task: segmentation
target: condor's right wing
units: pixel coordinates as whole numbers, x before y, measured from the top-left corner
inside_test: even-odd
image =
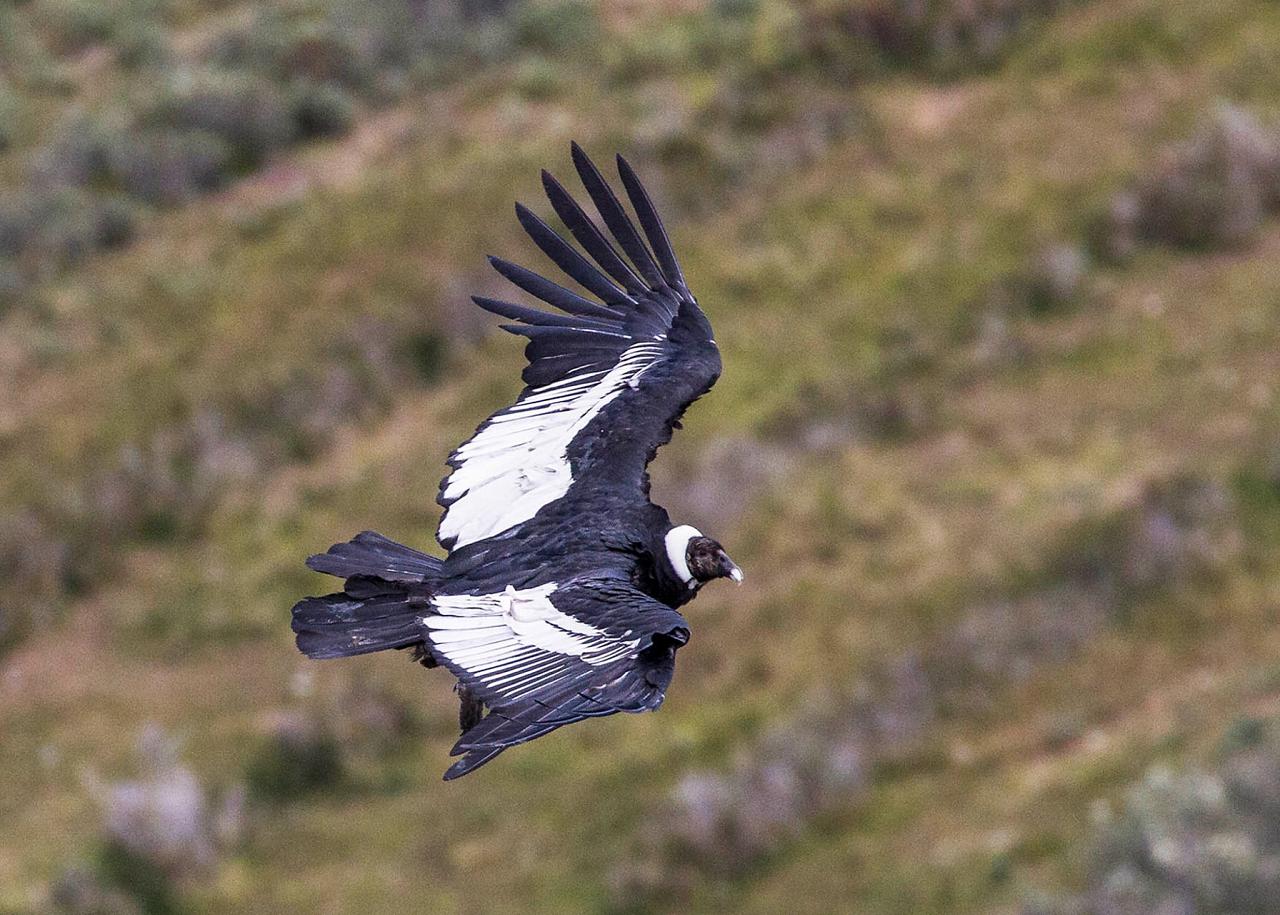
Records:
[[[488,714],[460,737],[451,754],[463,756],[445,773],[446,780],[464,775],[509,747],[540,737],[559,727],[592,717],[657,709],[673,676],[675,651],[690,637],[687,623],[680,614],[619,579],[602,578],[480,595],[441,595],[432,599],[430,613],[423,618],[430,654],[490,709]]]

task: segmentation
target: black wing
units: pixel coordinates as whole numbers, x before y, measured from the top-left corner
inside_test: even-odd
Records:
[[[578,485],[616,485],[648,494],[647,463],[670,436],[685,408],[713,386],[722,365],[709,323],[688,288],[653,202],[626,161],[618,156],[618,173],[641,226],[639,231],[595,165],[575,143],[571,149],[576,170],[613,238],[612,242],[553,176],[543,172],[543,184],[554,209],[591,261],[524,206],[517,205],[518,220],[545,254],[596,299],[590,299],[515,264],[491,257],[494,268],[518,287],[565,314],[476,296],[478,306],[513,321],[502,328],[529,338],[524,390],[514,405],[493,415],[448,459],[453,472],[442,481],[438,502],[445,507],[437,537],[448,550],[490,537],[522,523]]]
[[[679,613],[643,594],[621,579],[594,579],[558,586],[554,584],[487,595],[437,596],[423,621],[428,630],[427,643],[433,657],[457,676],[467,692],[487,705],[491,712],[463,734],[451,754],[464,756],[445,773],[446,780],[466,774],[504,750],[585,718],[655,709],[660,705],[673,675],[675,650],[689,639],[687,623]]]

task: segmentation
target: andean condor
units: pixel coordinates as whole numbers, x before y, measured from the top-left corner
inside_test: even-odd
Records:
[[[517,219],[540,249],[593,299],[520,266],[491,257],[493,267],[516,286],[564,314],[477,296],[475,304],[510,321],[502,329],[528,338],[523,390],[515,404],[492,415],[447,460],[453,471],[442,481],[438,501],[444,509],[436,538],[449,555],[443,561],[368,531],[308,559],[309,568],[345,579],[343,592],[300,601],[291,612],[299,650],[317,660],[408,647],[425,667],[443,666],[458,678],[461,733],[446,780],[465,775],[507,749],[584,718],[657,709],[673,676],[675,652],[689,639],[689,625],[677,609],[694,597],[702,584],[724,576],[740,582],[743,574],[718,543],[688,524],[673,524],[665,510],[650,501],[647,466],[689,405],[713,386],[722,365],[709,322],[691,294],[654,204],[629,164],[619,155],[617,169],[641,230],[590,158],[574,143],[573,163],[612,240],[553,176],[544,171],[541,178],[551,206],[591,261],[531,211],[517,204]]]

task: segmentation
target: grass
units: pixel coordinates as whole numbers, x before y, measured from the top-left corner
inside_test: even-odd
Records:
[[[1274,449],[1280,224],[1245,251],[1206,255],[1144,249],[1130,264],[1093,271],[1088,299],[1067,311],[1009,316],[1000,357],[978,358],[975,343],[994,288],[1053,238],[1080,238],[1095,212],[1223,95],[1269,113],[1280,99],[1261,74],[1280,30],[1275,4],[1129,1],[1073,7],[1025,35],[999,67],[948,81],[895,70],[838,91],[803,73],[777,121],[791,130],[808,100],[833,108],[856,126],[780,166],[761,132],[734,127],[708,133],[730,152],[663,153],[701,135],[697,118],[663,142],[631,134],[646,97],[630,79],[697,107],[712,90],[688,61],[696,24],[626,31],[611,44],[613,82],[588,79],[536,39],[554,67],[495,67],[409,95],[396,105],[411,127],[388,138],[361,134],[290,153],[277,167],[306,177],[296,194],[253,179],[145,222],[135,243],[44,282],[34,303],[0,315],[5,380],[24,396],[0,406],[5,459],[0,505],[38,509],[73,548],[85,591],[42,596],[63,606],[60,622],[39,628],[1,660],[5,840],[0,845],[0,908],[22,908],[69,860],[92,853],[96,810],[79,773],[127,774],[138,728],[153,720],[185,739],[185,759],[218,788],[244,778],[274,710],[302,706],[316,713],[363,681],[423,710],[422,736],[394,755],[357,760],[350,789],[307,797],[260,817],[214,879],[183,890],[193,910],[597,911],[617,903],[610,882],[685,771],[724,768],[821,686],[852,689],[885,658],[943,639],[970,605],[1053,575],[1054,559],[1157,481],[1179,472],[1229,484],[1241,503],[1246,547],[1213,576],[1149,596],[1075,652],[994,688],[984,709],[944,717],[922,747],[877,774],[868,794],[820,818],[738,879],[701,878],[683,909],[718,911],[1012,912],[1029,894],[1080,885],[1092,803],[1115,798],[1154,761],[1206,760],[1235,718],[1277,711],[1274,548],[1280,535],[1266,455]],[[512,199],[536,202],[538,167],[564,172],[569,137],[597,152],[635,148],[661,199],[676,201],[675,241],[725,352],[725,377],[659,461],[654,494],[679,516],[674,468],[696,467],[719,436],[777,440],[792,463],[717,534],[750,575],[745,591],[711,590],[689,609],[696,631],[664,710],[566,729],[445,790],[439,783],[456,711],[446,683],[395,657],[316,665],[295,654],[283,619],[292,599],[325,588],[298,560],[366,526],[419,545],[429,543],[443,456],[514,389],[519,347],[472,323],[464,295],[496,288],[483,270],[483,252],[537,264],[509,213]],[[131,445],[149,448],[205,411],[222,416],[224,433],[198,455],[248,443],[245,472],[210,476],[210,494],[193,511],[190,474],[161,514],[134,528],[91,500]],[[845,431],[830,450],[808,448],[797,433],[825,421]],[[174,28],[208,27],[236,10],[180,8]],[[909,419],[869,421],[869,405],[888,401]],[[151,495],[166,464],[141,486]]]

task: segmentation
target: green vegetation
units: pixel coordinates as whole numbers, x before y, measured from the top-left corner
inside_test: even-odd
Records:
[[[936,3],[897,2],[377,2],[355,23],[350,4],[31,1],[0,6],[0,369],[8,396],[0,404],[0,729],[0,910],[135,911],[665,911],[945,913],[1094,910],[1109,874],[1134,872],[1134,899],[1158,905],[1187,872],[1135,868],[1143,845],[1173,832],[1199,778],[1228,787],[1261,772],[1280,711],[1280,400],[1280,221],[1275,212],[1280,7],[1268,0]],[[448,680],[392,655],[318,665],[295,653],[286,622],[292,600],[327,587],[300,559],[362,528],[429,545],[444,455],[515,391],[519,353],[465,299],[502,288],[483,265],[489,251],[540,267],[510,214],[514,198],[537,206],[540,166],[565,176],[570,138],[602,157],[623,149],[651,183],[725,355],[725,377],[654,466],[656,499],[726,542],[749,576],[744,589],[713,588],[689,609],[695,632],[663,711],[572,727],[448,787],[438,782],[457,724]],[[135,744],[149,722],[180,740],[184,798],[204,811],[194,850],[176,860],[112,842],[120,789],[140,777]],[[221,837],[213,812],[243,792],[247,806],[235,840]],[[1224,833],[1251,835],[1230,803],[1208,811]]]

